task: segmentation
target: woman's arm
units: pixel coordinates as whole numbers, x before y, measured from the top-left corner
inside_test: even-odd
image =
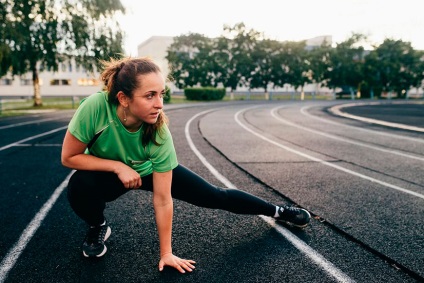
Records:
[[[162,271],[164,266],[167,265],[174,267],[182,273],[186,271],[191,272],[194,268],[195,261],[191,260],[182,259],[172,254],[172,230],[173,208],[173,202],[171,194],[172,171],[162,173],[153,172],[153,202],[159,238],[160,248],[160,255],[159,270]]]
[[[123,163],[118,161],[99,158],[92,155],[86,154],[84,153],[88,145],[80,141],[68,131],[67,131],[63,142],[61,158],[63,165],[69,168],[80,170],[100,171],[113,172],[118,175],[119,178],[126,188],[137,188],[141,186],[141,177],[135,170]]]

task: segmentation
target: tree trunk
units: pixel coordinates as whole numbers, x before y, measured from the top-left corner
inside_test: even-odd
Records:
[[[361,97],[361,84],[362,83],[358,84],[357,93],[356,92],[356,96],[359,100]]]
[[[361,97],[361,93],[359,89],[358,88],[356,95],[356,96],[359,100]]]
[[[33,67],[32,72],[33,76],[33,80],[34,96],[33,95],[34,100],[34,104],[32,104],[36,107],[38,107],[42,106],[42,101],[40,92],[40,88],[38,72],[36,67]]]
[[[301,100],[304,100],[305,98],[304,88],[305,87],[301,86]]]

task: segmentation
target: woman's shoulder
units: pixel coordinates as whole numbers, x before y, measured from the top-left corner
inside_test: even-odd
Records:
[[[101,104],[99,103],[103,104],[108,101],[107,92],[105,91],[99,91],[97,92],[92,94],[88,96],[81,100],[80,105],[86,102],[96,104],[96,103]]]
[[[159,146],[160,145],[164,143],[169,139],[172,139],[172,137],[169,129],[167,124],[165,123],[164,123],[154,131],[154,140],[155,142],[150,141],[150,144],[153,146],[156,142]]]
[[[104,113],[108,112],[108,107],[109,109],[111,105],[109,105],[108,101],[107,92],[103,91],[99,91],[88,96],[81,100],[79,105],[78,110],[85,112],[96,113]]]

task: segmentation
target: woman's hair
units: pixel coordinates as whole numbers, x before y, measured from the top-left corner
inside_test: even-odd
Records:
[[[119,102],[117,96],[118,92],[121,91],[132,100],[135,89],[139,88],[142,82],[139,78],[140,75],[144,75],[152,73],[161,73],[160,67],[151,59],[147,57],[141,57],[137,58],[127,57],[128,58],[116,59],[112,59],[109,61],[100,61],[103,66],[103,71],[101,74],[101,78],[104,83],[104,87],[108,94],[108,102],[117,105]],[[164,123],[168,123],[168,119],[163,110],[162,109],[155,124],[150,124],[144,123],[143,128],[142,143],[144,147],[150,141],[158,145],[155,139],[156,132],[159,130]]]

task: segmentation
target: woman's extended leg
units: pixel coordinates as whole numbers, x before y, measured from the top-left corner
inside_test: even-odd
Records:
[[[298,227],[306,227],[310,220],[310,213],[306,210],[291,206],[276,206],[260,198],[243,191],[236,189],[228,189],[220,188],[209,183],[201,177],[183,166],[179,164],[173,171],[173,179],[171,188],[173,197],[198,206],[215,209],[220,209],[239,214],[243,214],[262,215],[274,217],[278,220]]]
[[[182,165],[178,165],[173,171],[172,184],[172,197],[189,203],[201,207],[224,210],[239,214],[265,215],[270,216],[274,216],[276,212],[276,206],[259,198],[241,190],[220,188],[209,183],[201,177],[188,169]],[[143,182],[142,189],[152,190],[151,189],[152,176],[150,175],[143,178]]]

